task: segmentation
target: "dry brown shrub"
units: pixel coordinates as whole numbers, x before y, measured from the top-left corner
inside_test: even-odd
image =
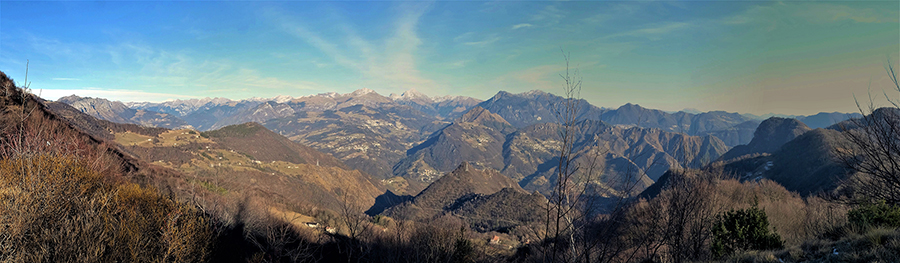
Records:
[[[103,176],[91,169],[82,161],[70,156],[42,154],[21,158],[0,160],[0,256],[1,262],[189,262],[204,261],[211,244],[212,236],[207,220],[194,209],[160,195],[155,190],[142,188],[134,184],[115,184],[105,181]]]

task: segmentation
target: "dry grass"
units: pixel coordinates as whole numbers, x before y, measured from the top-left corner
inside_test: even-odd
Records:
[[[166,262],[203,261],[207,256],[213,236],[208,221],[194,209],[160,195],[157,191],[129,183],[112,183],[77,159],[70,156],[39,155],[31,157],[0,160],[0,192],[3,196],[0,209],[0,262]]]

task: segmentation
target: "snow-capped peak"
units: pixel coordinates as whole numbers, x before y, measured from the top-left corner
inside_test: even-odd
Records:
[[[404,92],[400,95],[394,94],[392,93],[389,97],[394,100],[409,100],[420,99],[431,100],[432,98],[422,93],[415,90],[416,89],[411,89]]]
[[[294,97],[285,95],[280,95],[273,98],[273,99],[275,102],[282,103],[288,102],[294,99]]]
[[[363,88],[356,90],[350,94],[353,95],[358,96],[373,93],[375,93],[375,91],[367,88]]]

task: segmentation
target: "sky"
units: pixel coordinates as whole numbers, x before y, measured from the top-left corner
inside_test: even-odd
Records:
[[[21,84],[27,78],[33,91],[50,100],[72,94],[126,101],[157,101],[205,97],[248,98],[252,97],[301,96],[329,92],[345,93],[365,87],[384,95],[414,89],[430,96],[459,95],[487,99],[502,90],[517,93],[537,89],[561,95],[568,56],[570,72],[582,78],[581,97],[600,107],[617,107],[628,102],[663,110],[697,109],[759,114],[772,113],[806,115],[821,112],[857,112],[854,97],[866,103],[871,93],[877,104],[885,104],[884,95],[900,100],[900,93],[892,85],[885,68],[900,63],[900,1],[784,1],[433,1],[5,1],[0,1],[0,69]]]

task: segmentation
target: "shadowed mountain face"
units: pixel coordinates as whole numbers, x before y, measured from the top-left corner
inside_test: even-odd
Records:
[[[838,131],[823,129],[816,129],[807,132],[782,145],[778,150],[769,155],[740,159],[728,163],[724,166],[725,171],[739,176],[741,180],[756,180],[764,178],[772,180],[782,185],[788,190],[797,192],[804,196],[816,194],[823,191],[830,191],[836,188],[850,173],[840,161],[835,152],[846,144],[843,135]]]
[[[410,185],[410,190],[416,191],[421,189],[445,172],[452,170],[458,164],[467,161],[471,162],[478,167],[486,167],[498,170],[504,167],[503,157],[498,153],[502,152],[506,134],[510,133],[516,129],[498,115],[477,106],[451,124],[436,132],[426,141],[414,147],[407,152],[407,157],[399,161],[394,167],[393,174],[406,178]]]
[[[772,117],[762,122],[755,131],[753,139],[749,144],[737,146],[722,156],[721,160],[728,160],[740,157],[746,155],[755,154],[772,153],[779,149],[781,146],[806,132],[812,130],[803,123],[795,119]]]
[[[446,211],[450,211],[465,206],[468,202],[473,201],[473,196],[482,195],[490,195],[506,189],[528,196],[516,182],[492,169],[479,169],[464,161],[457,168],[441,177],[419,193],[410,201],[387,209],[383,214],[396,218],[411,220],[427,220],[439,215]],[[511,203],[518,205],[530,205],[528,204]],[[506,218],[502,215],[497,218]]]
[[[480,168],[490,168],[498,170],[529,190],[549,191],[549,186],[556,180],[555,173],[558,162],[558,150],[562,140],[560,134],[561,126],[553,123],[536,124],[516,130],[500,116],[480,107],[476,107],[448,126],[433,134],[429,139],[410,150],[407,156],[394,167],[395,175],[406,178],[409,182],[412,193],[416,186],[429,183],[438,175],[451,171],[453,162],[470,162]],[[670,168],[679,168],[684,164],[690,167],[699,167],[715,159],[728,149],[718,138],[709,136],[699,137],[646,128],[610,126],[597,121],[585,121],[572,128],[575,135],[573,143],[576,161],[586,167],[592,163],[600,168],[594,174],[604,174],[597,182],[603,184],[627,177],[641,189]]]
[[[160,127],[174,129],[191,127],[187,122],[175,116],[168,114],[145,110],[135,110],[118,101],[111,101],[100,98],[80,97],[73,95],[59,98],[58,102],[68,104],[80,111],[93,117],[118,123],[129,123],[152,127]]]
[[[469,224],[474,230],[482,232],[493,231],[504,231],[512,227],[539,221],[541,209],[546,202],[543,196],[537,193],[529,194],[507,177],[492,169],[478,169],[469,164],[464,162],[451,172],[444,175],[421,192],[412,199],[404,203],[388,208],[383,214],[395,218],[407,220],[427,221],[446,213],[459,217]]]

